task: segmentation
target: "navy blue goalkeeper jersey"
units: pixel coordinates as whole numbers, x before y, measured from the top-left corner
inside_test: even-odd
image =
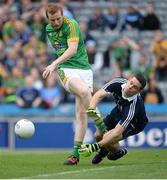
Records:
[[[131,97],[127,98],[124,96],[123,89],[127,81],[126,79],[121,78],[117,78],[113,80],[104,85],[103,89],[107,92],[111,93],[113,96],[114,100],[116,104],[117,112],[118,112],[117,116],[120,117],[119,122],[117,122],[125,128],[130,124],[133,123],[133,125],[138,127],[140,130],[140,125],[142,130],[144,124],[148,122],[148,119],[146,115],[143,99],[141,98],[140,94],[135,95]]]

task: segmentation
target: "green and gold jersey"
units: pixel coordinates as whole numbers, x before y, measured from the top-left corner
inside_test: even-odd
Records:
[[[52,45],[55,50],[55,52],[58,57],[60,56],[67,50],[68,46],[68,42],[78,42],[78,46],[77,53],[72,57],[60,64],[59,63],[59,67],[65,68],[84,69],[90,69],[90,65],[88,59],[87,53],[83,38],[79,25],[75,20],[64,17],[63,23],[61,27],[59,29],[55,29],[51,24],[48,24],[46,27],[46,31],[48,38]]]

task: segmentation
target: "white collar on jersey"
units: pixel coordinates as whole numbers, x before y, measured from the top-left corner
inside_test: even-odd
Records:
[[[125,97],[124,92],[123,90],[126,84],[127,83],[125,83],[121,85],[122,89],[122,97],[130,102],[131,101],[137,98],[138,94],[134,95],[130,97]]]

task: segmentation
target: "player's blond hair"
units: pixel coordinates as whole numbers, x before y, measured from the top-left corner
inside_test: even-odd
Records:
[[[60,11],[63,16],[63,10],[62,6],[58,3],[49,3],[46,8],[46,16],[48,19],[48,14],[53,15],[57,12]]]

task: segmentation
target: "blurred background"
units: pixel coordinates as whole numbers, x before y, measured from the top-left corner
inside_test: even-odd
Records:
[[[142,72],[147,78],[148,84],[143,93],[142,96],[146,104],[146,108],[150,121],[144,132],[141,133],[122,142],[122,145],[131,148],[167,148],[167,10],[167,0],[154,0],[150,1],[128,0],[68,0],[51,1],[43,0],[39,1],[25,0],[0,0],[0,148],[5,149],[22,149],[43,148],[47,149],[62,148],[71,148],[73,145],[73,141],[75,122],[75,117],[74,96],[64,91],[59,83],[57,74],[46,80],[41,77],[44,68],[55,59],[54,51],[49,43],[45,33],[45,27],[47,23],[45,15],[45,7],[48,2],[60,2],[64,9],[64,16],[75,19],[79,22],[84,38],[88,53],[89,58],[94,74],[94,93],[107,82],[115,77],[121,76],[127,78],[131,72]],[[14,133],[13,129],[15,122],[23,118],[31,119],[35,123],[36,131],[34,137],[25,141],[17,138]],[[109,112],[114,105],[112,98],[105,98],[99,106],[104,117]],[[88,131],[85,137],[85,141],[90,143],[94,141],[93,134],[95,130],[94,124],[90,119]]]

